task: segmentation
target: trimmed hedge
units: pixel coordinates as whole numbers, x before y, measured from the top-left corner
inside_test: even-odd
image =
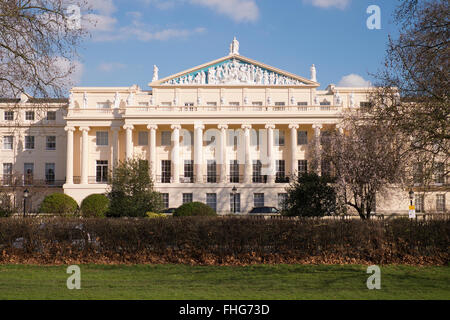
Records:
[[[53,193],[53,194],[46,196],[42,202],[39,208],[39,213],[63,214],[75,214],[78,209],[78,205],[76,201],[71,197],[65,194],[61,193]]]
[[[237,265],[258,263],[367,264],[424,264],[449,265],[450,220],[411,221],[400,219],[386,222],[378,221],[303,219],[299,220],[277,219],[259,219],[228,217],[213,218],[207,217],[185,217],[162,219],[132,218],[110,219],[0,219],[0,263],[74,264],[83,263],[171,263]]]
[[[209,206],[203,203],[199,202],[189,202],[191,203],[186,203],[177,208],[173,214],[173,216],[177,217],[186,216],[215,216],[217,215],[215,211]]]
[[[92,194],[83,199],[80,207],[81,211],[83,217],[105,217],[109,209],[110,202],[108,198],[103,194]]]

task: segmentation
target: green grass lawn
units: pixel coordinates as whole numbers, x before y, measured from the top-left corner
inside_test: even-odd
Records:
[[[450,299],[450,267],[432,267],[386,266],[381,267],[381,290],[367,290],[366,281],[370,274],[366,274],[367,267],[358,265],[321,265],[317,266],[307,265],[262,265],[243,267],[212,266],[160,265],[81,265],[81,290],[68,290],[66,286],[67,277],[66,266],[0,265],[0,299],[297,299]]]

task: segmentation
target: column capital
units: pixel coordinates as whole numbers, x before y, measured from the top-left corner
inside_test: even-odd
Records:
[[[133,130],[134,129],[134,125],[130,124],[126,124],[122,127],[126,130]]]
[[[181,129],[181,125],[177,124],[172,124],[171,127],[172,130],[180,130]]]
[[[155,124],[148,124],[147,127],[148,130],[157,130],[158,128],[159,127]]]
[[[275,125],[273,124],[266,124],[265,127],[267,129],[275,129]]]
[[[90,131],[90,127],[86,126],[82,126],[78,128],[80,129],[78,130],[82,131],[86,131],[86,132]]]
[[[252,125],[250,124],[242,124],[241,127],[242,129],[247,130],[251,129],[252,127]]]
[[[75,131],[75,127],[71,126],[67,126],[63,129],[68,132],[71,131],[69,132],[74,132]]]
[[[323,128],[323,125],[321,124],[316,124],[318,123],[312,125],[313,130],[314,129],[319,129],[319,130]]]
[[[289,124],[288,127],[290,129],[296,129],[296,131],[299,127],[299,125],[297,124]]]
[[[195,130],[198,129],[204,130],[205,128],[206,127],[202,124],[194,124],[194,128]]]
[[[218,129],[222,130],[223,128],[223,130],[228,129],[228,125],[226,124],[219,124],[218,127]]]

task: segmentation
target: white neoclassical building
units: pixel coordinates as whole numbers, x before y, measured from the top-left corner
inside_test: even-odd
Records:
[[[80,202],[89,194],[105,192],[108,172],[117,162],[133,157],[149,162],[156,190],[162,193],[166,207],[176,207],[188,201],[201,201],[215,208],[219,213],[238,212],[244,213],[257,206],[278,206],[285,196],[290,176],[308,169],[307,144],[312,139],[318,139],[323,131],[339,127],[343,110],[363,107],[367,104],[369,88],[336,87],[332,84],[320,91],[314,64],[309,77],[302,77],[239,55],[239,42],[234,38],[227,56],[161,79],[155,65],[149,90],[142,90],[136,85],[129,87],[73,87],[68,100],[27,101],[26,97],[0,100],[1,115],[0,130],[2,148],[0,158],[3,172],[3,185],[15,173],[23,176],[23,182],[30,181],[42,187],[42,195],[51,187],[58,188]],[[407,198],[402,196],[389,205],[389,210],[404,210],[407,205]],[[445,211],[445,199],[436,199],[436,211],[441,202]],[[11,109],[12,103],[20,108]],[[45,108],[35,107],[45,103]]]

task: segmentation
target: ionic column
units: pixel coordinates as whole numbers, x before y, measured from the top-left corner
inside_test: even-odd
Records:
[[[294,176],[296,172],[296,162],[297,140],[297,131],[300,125],[296,124],[290,124],[289,126],[290,132],[291,138],[290,136],[291,146],[291,168],[290,170],[291,176]]]
[[[173,144],[171,160],[172,160],[172,175],[173,183],[179,183],[180,181],[180,165],[179,161],[180,145],[179,140],[180,142],[180,133],[181,125],[171,125],[171,129],[173,130],[172,134],[172,138]]]
[[[120,129],[120,127],[111,127],[112,133],[112,166],[114,167],[118,164],[119,160],[119,144],[118,133]]]
[[[245,154],[244,175],[244,183],[251,183],[252,177],[252,166],[250,148],[251,137],[250,134],[250,130],[252,126],[248,124],[245,124],[240,127],[244,130],[244,138]]]
[[[73,184],[73,163],[74,145],[73,141],[75,128],[73,127],[67,126],[66,125],[65,130],[67,133],[67,146],[66,167],[66,184]]]
[[[146,128],[150,130],[149,139],[149,161],[151,176],[153,181],[156,181],[156,167],[157,163],[156,154],[156,135],[157,125],[153,124],[149,124]]]
[[[126,160],[128,160],[132,158],[133,156],[133,148],[132,135],[132,131],[134,128],[134,126],[129,124],[127,124],[122,127],[126,130]]]
[[[81,154],[82,158],[81,167],[81,184],[88,184],[88,164],[89,154],[88,135],[88,131],[91,129],[88,127],[80,127],[80,131],[82,131],[82,150]]]
[[[265,125],[265,129],[267,129],[267,143],[268,141],[267,150],[267,154],[269,161],[269,168],[268,183],[275,183],[275,179],[274,156],[274,150],[273,152],[274,146],[274,134],[273,130],[275,129],[275,125],[273,124],[269,124]]]
[[[321,152],[320,135],[320,131],[322,128],[323,127],[322,124],[313,124],[312,127],[314,129],[315,141],[316,152],[317,166],[317,174],[320,175],[321,175]]]
[[[198,183],[202,183],[203,181],[203,131],[205,127],[204,125],[200,124],[195,124],[194,127],[194,168],[195,182]]]
[[[219,156],[220,174],[220,182],[222,183],[226,183],[227,181],[227,154],[226,150],[227,146],[226,140],[227,142],[227,133],[228,125],[224,124],[219,124],[218,127],[221,133],[220,136]]]

